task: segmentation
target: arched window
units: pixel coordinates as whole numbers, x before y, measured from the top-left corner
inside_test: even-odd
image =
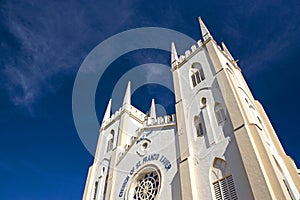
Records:
[[[211,169],[211,173],[210,176],[213,188],[215,200],[238,200],[235,187],[232,175],[230,171],[230,169],[227,163],[227,162],[222,159],[218,158],[215,158],[213,165]]]
[[[114,136],[114,130],[111,130],[111,132],[108,137],[107,140],[108,138],[107,151],[107,152],[111,150],[112,150],[113,146]]]
[[[190,73],[192,85],[194,87],[198,84],[205,79],[205,75],[204,74],[203,69],[200,63],[193,63],[190,70]]]
[[[223,121],[224,122],[226,119],[226,117],[225,112],[221,104],[220,103],[216,103],[215,106],[215,114],[218,125],[221,125]]]

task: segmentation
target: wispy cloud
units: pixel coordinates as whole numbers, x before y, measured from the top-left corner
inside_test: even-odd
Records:
[[[294,43],[300,32],[299,20],[300,14],[298,11],[300,8],[300,4],[295,1],[291,1],[288,6],[282,6],[282,3],[276,2],[257,1],[248,3],[238,4],[235,5],[233,11],[228,13],[229,17],[224,19],[224,32],[230,40],[234,42],[235,50],[234,54],[242,55],[242,57],[236,57],[241,60],[241,64],[247,76],[250,76],[269,67],[272,60],[279,58],[281,53],[291,46],[295,45]]]
[[[21,70],[15,67],[10,65],[6,65],[4,69],[4,72],[9,79],[7,84],[6,85],[6,86],[10,93],[13,101],[16,105],[26,105],[31,104],[38,94],[38,89],[34,87],[39,80],[37,80],[37,78],[31,76],[34,76],[34,74],[30,74],[30,72],[21,72]]]
[[[6,37],[1,37],[1,52],[9,52],[0,58],[1,67],[0,72],[4,77],[5,81],[3,85],[8,92],[12,102],[16,105],[24,106],[32,111],[32,105],[42,96],[48,93],[54,92],[59,88],[59,84],[53,80],[54,78],[74,74],[83,60],[85,55],[96,45],[115,31],[123,24],[130,15],[130,4],[117,4],[121,7],[114,7],[110,4],[101,5],[95,5],[91,2],[89,3],[77,2],[57,2],[53,1],[43,2],[32,0],[21,3],[17,3],[13,1],[5,1],[1,3],[0,14],[1,18],[0,22]],[[111,24],[112,20],[114,20],[114,25]]]

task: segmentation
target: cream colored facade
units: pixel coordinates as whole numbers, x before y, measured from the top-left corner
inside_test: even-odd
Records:
[[[274,199],[300,199],[300,182],[299,173],[294,162],[285,152],[262,106],[252,95],[244,79],[240,69],[224,43],[219,46],[213,38],[201,19],[199,19],[203,39],[199,41],[182,55],[178,57],[174,43],[172,44],[171,69],[173,76],[176,104],[176,115],[156,117],[154,100],[152,101],[149,116],[132,106],[130,99],[131,94],[129,82],[122,106],[117,112],[111,115],[111,100],[109,101],[100,130],[98,144],[93,165],[89,169],[83,199],[87,200],[100,199],[137,199],[141,200],[170,199],[227,199],[257,199],[261,200]]]

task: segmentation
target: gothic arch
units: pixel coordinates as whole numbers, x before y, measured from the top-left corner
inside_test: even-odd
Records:
[[[238,200],[235,187],[232,175],[228,163],[224,160],[220,158],[215,158],[212,165],[210,175],[211,182],[214,199],[219,200]]]
[[[216,102],[214,108],[215,115],[217,122],[218,125],[220,125],[226,120],[226,116],[223,106],[222,107],[221,103]]]
[[[199,84],[200,83],[204,80],[205,80],[205,77],[202,65],[200,63],[196,62],[192,64],[190,70],[189,75],[190,73],[190,80],[192,88]]]

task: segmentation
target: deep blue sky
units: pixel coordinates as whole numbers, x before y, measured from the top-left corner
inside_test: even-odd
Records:
[[[0,5],[0,128],[0,199],[81,199],[88,168],[94,159],[83,146],[77,134],[72,117],[72,89],[76,74],[83,60],[94,47],[107,38],[122,31],[139,27],[152,26],[170,28],[184,33],[197,40],[201,37],[197,17],[201,15],[217,42],[225,41],[235,58],[240,60],[239,64],[254,95],[263,105],[267,112],[287,153],[300,165],[299,133],[300,92],[300,36],[300,4],[298,0],[282,1],[234,1],[183,1],[159,0],[103,1],[81,0],[51,1],[25,0],[21,1],[9,0],[1,0]],[[168,64],[170,59],[169,53],[155,50],[141,50],[124,55],[114,62],[99,83],[96,100],[97,115],[101,121],[107,101],[118,78],[129,69],[138,65],[151,62]],[[172,105],[173,95],[164,88],[157,85],[150,85],[139,89],[134,93],[132,101],[135,106],[146,112],[152,97],[166,106],[169,113],[174,112]]]

